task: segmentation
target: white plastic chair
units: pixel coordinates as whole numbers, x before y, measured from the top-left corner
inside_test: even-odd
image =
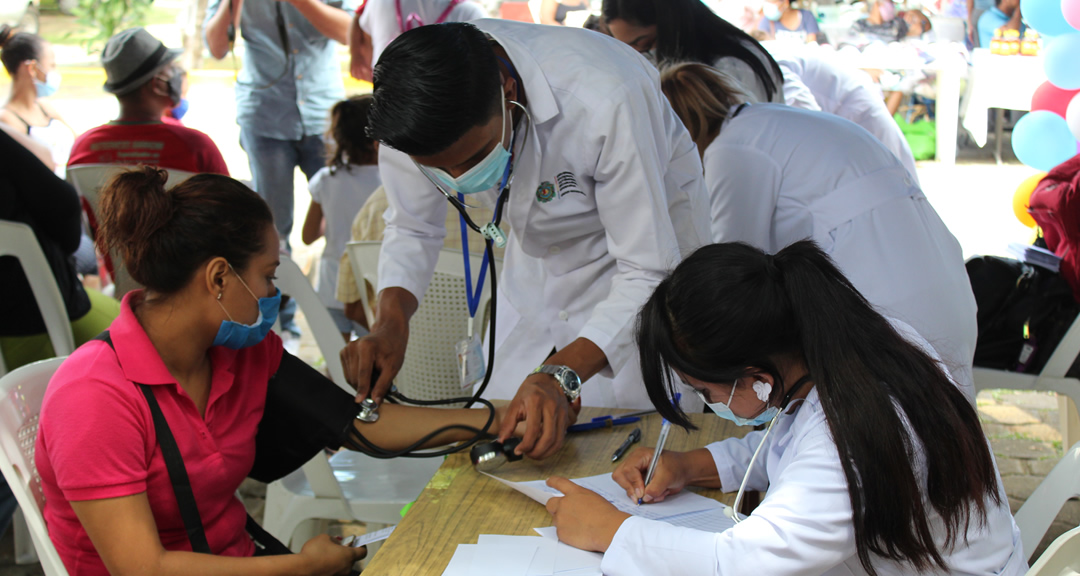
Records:
[[[1075,528],[1055,539],[1034,565],[1033,564],[1025,576],[1075,576],[1080,575],[1080,528]]]
[[[13,256],[18,259],[34,295],[56,355],[66,356],[74,352],[74,340],[65,304],[49,265],[33,231],[27,224],[0,220],[0,256]],[[17,511],[12,524],[15,537],[15,555],[17,564],[29,564],[37,561],[33,548],[28,541],[29,534],[23,515]],[[0,352],[0,377],[7,373],[7,369]]]
[[[78,193],[86,199],[96,220],[99,212],[99,191],[109,179],[118,174],[139,167],[134,165],[100,164],[83,164],[68,167],[66,171],[66,179],[74,186]],[[115,287],[112,296],[119,301],[130,290],[141,288],[124,270],[122,261],[115,255],[110,255],[114,273],[113,282]],[[191,177],[194,173],[180,170],[166,169],[168,176],[166,184],[167,189]]]
[[[1067,373],[1080,354],[1080,316],[1073,323],[1055,349],[1039,374],[1029,374],[977,367],[973,368],[974,383],[976,390],[1001,389],[1043,391],[1052,391],[1069,397],[1076,405],[1080,407],[1080,379],[1067,377]]]
[[[930,16],[932,32],[933,31],[938,42],[947,42],[964,43],[966,36],[966,20],[963,18],[947,16]]]
[[[415,500],[442,463],[442,458],[380,460],[358,453],[344,450],[328,458],[323,454],[318,454],[298,471],[268,485],[263,526],[268,532],[297,551],[312,535],[297,530],[307,521],[314,519],[342,519],[375,524],[397,524],[400,520],[400,509]],[[283,256],[277,272],[277,286],[294,298],[307,320],[333,380],[351,395],[355,392],[346,385],[339,354],[345,342],[316,292],[295,262]]]
[[[1064,456],[1020,508],[1015,515],[1015,521],[1020,529],[1024,552],[1030,557],[1037,547],[1064,504],[1068,499],[1080,496],[1080,443],[1076,443]]]
[[[49,538],[43,515],[44,497],[34,458],[39,413],[48,382],[65,358],[56,358],[30,364],[17,369],[0,379],[0,470],[13,492],[22,511],[24,520],[43,570],[47,576],[67,576],[67,572]]]
[[[467,335],[468,320],[462,251],[444,248],[440,252],[432,279],[424,298],[409,324],[410,333],[403,366],[395,380],[395,384],[406,396],[420,400],[436,400],[470,395],[471,390],[461,388],[455,345]],[[372,308],[365,285],[378,286],[377,275],[381,242],[349,242],[346,248],[361,295],[364,308],[370,325],[374,321]],[[484,283],[477,315],[472,321],[474,333],[484,335],[491,292],[491,280],[489,276]],[[470,258],[472,274],[476,277],[482,262],[482,256],[473,254]]]
[[[29,283],[42,316],[56,356],[68,356],[75,348],[70,322],[64,302],[48,263],[32,229],[26,224],[8,221],[0,221],[0,256],[12,256],[18,259]],[[0,377],[7,371],[0,363]]]

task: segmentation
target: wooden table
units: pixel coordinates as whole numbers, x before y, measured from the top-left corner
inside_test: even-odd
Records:
[[[479,534],[536,535],[532,528],[551,526],[551,519],[545,508],[529,498],[475,471],[466,452],[448,457],[393,534],[377,552],[364,572],[364,576],[441,575],[459,544],[477,544]],[[500,477],[515,481],[545,479],[555,474],[575,479],[614,471],[611,456],[635,426],[631,424],[614,428],[571,434],[563,448],[554,456],[543,462],[527,460],[506,464],[496,472]],[[694,414],[689,417],[699,429],[689,433],[673,426],[666,447],[671,450],[688,451],[728,437],[745,435],[751,428],[738,427],[711,414]],[[643,440],[635,446],[653,446],[659,434],[661,418],[654,413],[635,425],[642,428]],[[593,417],[622,411],[598,408],[584,408],[578,422],[586,421]],[[724,495],[720,490],[695,490],[730,505],[735,494]]]

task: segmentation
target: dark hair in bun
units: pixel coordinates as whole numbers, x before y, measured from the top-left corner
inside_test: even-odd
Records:
[[[172,294],[182,289],[201,266],[214,257],[223,257],[240,273],[246,269],[252,256],[264,249],[264,229],[274,222],[268,206],[258,195],[243,184],[229,177],[211,174],[198,174],[166,191],[167,171],[153,167],[143,166],[115,176],[101,190],[98,214],[99,226],[97,238],[99,250],[118,256],[133,279],[153,292]]]
[[[29,60],[38,60],[42,57],[43,45],[43,39],[33,34],[19,32],[14,28],[7,25],[0,25],[0,61],[10,76],[14,76],[22,62]]]

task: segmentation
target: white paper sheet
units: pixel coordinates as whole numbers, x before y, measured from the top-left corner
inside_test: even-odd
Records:
[[[530,536],[480,535],[478,541],[479,546],[520,546],[523,542],[538,546],[527,571],[527,576],[549,576],[554,574],[557,550],[557,540]]]
[[[690,491],[685,491],[667,497],[664,501],[640,505],[628,497],[624,489],[615,482],[610,473],[585,478],[573,479],[575,483],[599,494],[621,511],[632,515],[654,520],[664,520],[672,517],[713,510],[722,510],[723,504]],[[562,493],[546,485],[546,481],[541,480],[522,482],[513,482],[488,474],[487,475],[545,505],[551,497],[562,496]]]
[[[358,536],[351,536],[343,540],[341,544],[344,546],[359,547],[385,540],[392,534],[396,526],[391,526],[372,533],[365,534]]]
[[[470,576],[470,570],[474,554],[474,550],[479,546],[475,545],[459,544],[454,555],[444,571],[442,576]]]
[[[735,522],[725,514],[723,507],[716,509],[666,518],[662,521],[678,526],[711,532],[721,532],[734,526]]]
[[[534,531],[543,537],[554,541],[558,541],[557,534],[557,529],[553,526],[548,527],[540,528],[534,528]]]
[[[517,538],[514,544],[504,543],[497,545],[478,544],[473,550],[473,554],[469,576],[528,576],[528,572],[538,548],[537,544],[526,541],[522,538]],[[544,540],[531,537],[524,537],[530,540]]]
[[[547,501],[554,496],[562,497],[562,493],[552,488],[547,486],[545,481],[518,482],[514,482],[506,480],[485,472],[481,473],[492,478],[503,484],[508,486],[528,496],[532,499],[542,504],[546,505]]]

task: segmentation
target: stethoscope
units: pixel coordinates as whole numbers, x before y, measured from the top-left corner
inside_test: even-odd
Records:
[[[760,443],[754,452],[742,480],[733,505],[724,507],[724,515],[731,519],[737,524],[743,520],[738,513],[751,471],[756,460],[767,440],[771,431],[779,418],[785,413],[792,398],[797,391],[811,379],[809,373],[798,380],[792,388],[787,393],[783,399],[778,412],[770,421]]]
[[[483,404],[490,412],[483,430],[463,425],[450,425],[432,432],[410,446],[400,450],[388,450],[376,445],[366,438],[354,427],[349,428],[350,436],[366,448],[371,456],[384,459],[400,457],[426,458],[443,456],[472,448],[470,455],[474,463],[497,458],[501,461],[521,459],[513,454],[514,438],[502,443],[492,440],[492,435],[486,431],[494,420],[495,410],[492,404],[481,397],[489,384],[495,357],[495,330],[497,314],[497,275],[493,248],[506,245],[506,237],[499,227],[513,182],[517,141],[517,132],[513,131],[510,144],[511,156],[499,184],[493,219],[481,227],[469,216],[463,196],[451,194],[418,163],[417,168],[425,176],[459,213],[462,222],[485,239],[485,266],[491,270],[491,289],[488,343],[488,365],[481,383],[472,396],[424,401],[408,398],[393,386],[386,401],[423,406],[437,406],[465,403],[466,409],[477,403]],[[463,429],[475,432],[472,439],[441,450],[421,450],[421,446],[437,436],[451,429]],[[357,419],[367,423],[379,420],[377,405],[369,397],[363,401]],[[525,134],[521,144],[521,150],[528,141],[533,123],[528,109],[516,100],[507,101],[522,110],[526,119]],[[500,58],[521,87],[521,79],[511,64]],[[482,267],[476,290],[477,298],[482,287],[485,271]],[[464,252],[466,276],[470,276],[468,272],[469,254],[467,248]],[[465,280],[471,297],[471,276]],[[372,383],[378,379],[378,372],[372,371]],[[468,242],[463,228],[462,243]]]

